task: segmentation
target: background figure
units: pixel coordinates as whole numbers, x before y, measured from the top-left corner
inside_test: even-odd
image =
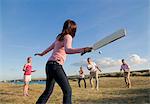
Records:
[[[126,64],[123,58],[122,61],[122,63],[120,71],[124,70],[122,71],[124,71],[124,76],[123,74],[125,81],[126,85],[129,89],[131,87],[130,74],[130,69],[128,65],[127,66],[127,62]]]
[[[98,73],[99,70],[101,72],[100,68],[97,66],[95,62],[93,62],[91,58],[88,58],[87,61],[88,63],[87,68],[90,72],[90,84],[92,89],[93,87],[93,79],[95,76],[96,85],[95,83],[95,87],[98,91],[99,87],[99,83],[98,76],[99,71]]]
[[[82,79],[84,82],[84,86],[86,89],[86,84],[84,72],[82,68],[82,67],[81,65],[79,72],[79,78],[78,83],[79,87],[81,87],[80,82]]]
[[[24,74],[24,81],[23,94],[25,96],[29,96],[28,91],[29,87],[29,83],[31,80],[31,73],[36,71],[37,70],[32,70],[32,57],[28,57],[27,59],[27,63],[25,64],[23,68]]]

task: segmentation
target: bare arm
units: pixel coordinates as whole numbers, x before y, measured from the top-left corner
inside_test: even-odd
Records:
[[[64,38],[64,47],[67,54],[71,54],[80,53],[84,51],[84,49],[82,48],[72,48],[72,37],[70,35],[66,35]]]
[[[71,54],[80,53],[91,50],[92,48],[91,47],[79,48],[72,48],[72,37],[69,35],[65,35],[64,40],[64,47],[67,54]]]
[[[95,67],[101,72],[102,72],[100,68],[97,66]]]
[[[120,72],[123,70],[121,65]]]
[[[87,69],[89,70],[93,69],[87,66]]]
[[[41,53],[39,53],[33,54],[36,56],[37,55],[42,56],[46,54],[53,49],[54,49],[55,43],[54,41],[48,48]]]
[[[128,70],[130,73],[130,66],[128,64]]]
[[[32,70],[31,72],[36,72],[36,70]]]

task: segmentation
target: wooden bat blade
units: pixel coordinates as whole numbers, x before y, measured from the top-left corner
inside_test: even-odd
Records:
[[[93,50],[96,50],[104,46],[117,40],[125,36],[126,34],[126,30],[125,29],[121,29],[108,36],[97,42],[93,45]]]

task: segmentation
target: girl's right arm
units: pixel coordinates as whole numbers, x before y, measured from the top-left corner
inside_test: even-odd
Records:
[[[54,49],[55,43],[54,41],[48,48],[41,53],[37,53],[33,55],[37,56],[35,55],[42,56],[46,54],[53,49]]]
[[[64,47],[67,54],[72,54],[79,53],[88,52],[92,50],[92,48],[91,47],[79,48],[72,48],[72,39],[71,35],[67,34],[69,35],[65,35],[64,40]]]

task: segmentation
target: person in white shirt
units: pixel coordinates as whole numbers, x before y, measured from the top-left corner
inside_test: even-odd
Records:
[[[79,72],[79,78],[78,83],[79,87],[81,87],[80,82],[82,79],[84,82],[84,86],[86,89],[86,84],[84,72],[82,67],[81,65]]]
[[[90,84],[92,89],[93,89],[93,78],[95,77],[96,84],[95,87],[98,91],[99,87],[98,85],[99,85],[98,75],[99,71],[101,72],[100,68],[97,66],[95,62],[93,62],[91,58],[87,58],[87,64],[88,62],[87,68],[90,72],[90,78],[89,76],[90,80]]]

